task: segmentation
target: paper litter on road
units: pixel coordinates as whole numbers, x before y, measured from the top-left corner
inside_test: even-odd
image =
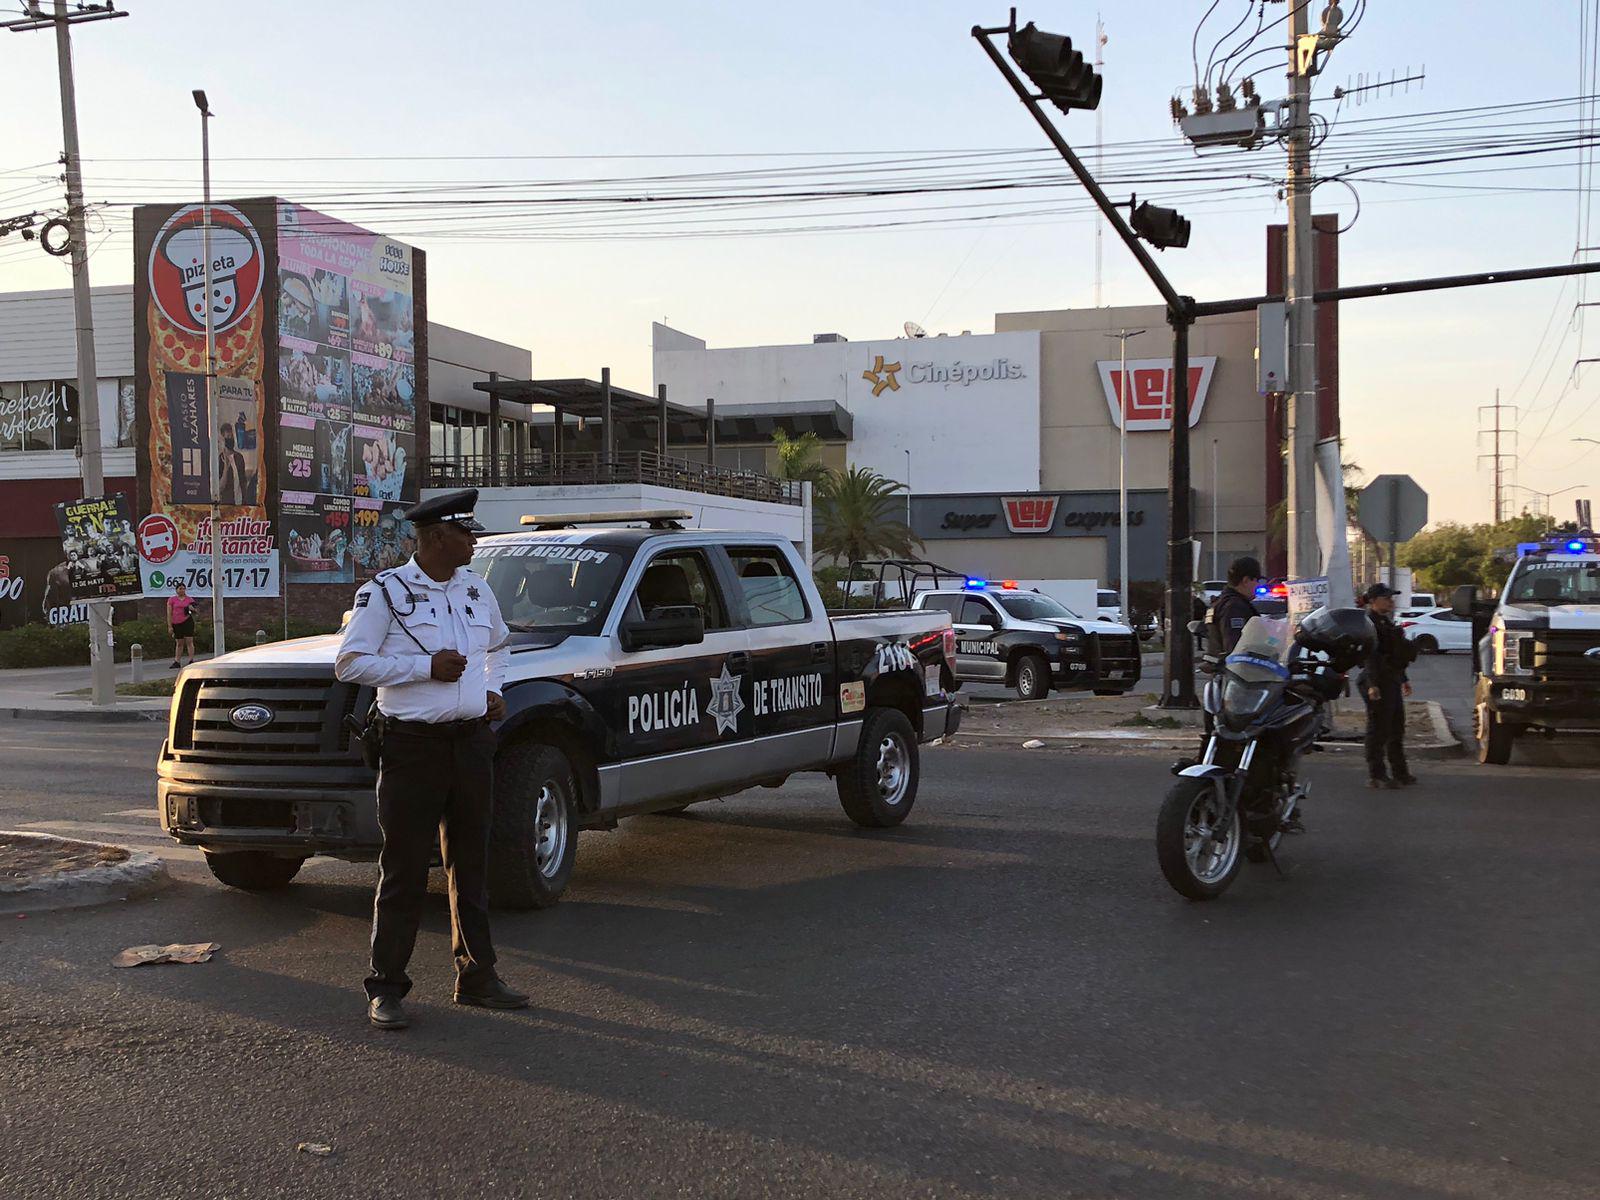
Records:
[[[333,1148],[327,1144],[311,1142],[299,1142],[296,1147],[296,1151],[311,1154],[317,1156],[328,1156],[332,1154]]]
[[[1027,749],[1037,749],[1042,748],[1046,745],[1042,740],[1036,739],[1031,739],[1022,743],[1022,748]]]
[[[187,964],[208,962],[215,951],[221,948],[220,943],[209,942],[192,944],[144,945],[129,947],[118,953],[111,962],[114,967],[125,968],[164,963],[176,963]]]

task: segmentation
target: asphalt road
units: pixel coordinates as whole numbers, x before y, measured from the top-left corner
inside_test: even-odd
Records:
[[[1600,1057],[1592,1000],[1599,988],[1596,792],[1592,770],[1427,762],[1421,787],[1398,793],[1360,790],[1360,763],[1332,754],[1312,760],[1311,832],[1286,848],[1287,880],[1253,866],[1219,903],[1189,905],[1166,888],[1153,861],[1152,818],[1168,781],[1159,756],[930,748],[919,806],[902,829],[873,835],[849,826],[825,783],[807,781],[583,836],[575,886],[557,910],[498,918],[503,974],[536,996],[529,1013],[495,1014],[449,1006],[448,918],[436,893],[417,949],[414,1028],[400,1035],[368,1028],[360,990],[374,868],[314,862],[288,891],[258,896],[221,888],[189,857],[173,857],[176,885],[144,901],[0,922],[0,1197],[931,1196],[1592,1198],[1600,1167],[1593,1112]],[[0,722],[0,828],[31,824],[158,844],[149,803],[157,729]],[[113,970],[107,960],[127,944],[207,939],[224,945],[210,964]],[[332,1145],[326,1159],[295,1151],[301,1141]]]

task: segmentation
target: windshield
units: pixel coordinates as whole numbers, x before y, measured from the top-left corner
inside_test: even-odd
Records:
[[[1227,669],[1241,679],[1252,682],[1263,682],[1286,679],[1290,673],[1285,665],[1290,647],[1290,622],[1286,619],[1256,616],[1247,623],[1236,646],[1226,659]]]
[[[499,602],[504,619],[512,630],[523,632],[552,631],[566,633],[593,632],[603,620],[630,556],[612,545],[572,544],[546,539],[529,539],[479,545],[470,568],[485,578]]]
[[[1600,560],[1556,560],[1551,561],[1524,561],[1506,590],[1504,601],[1513,604],[1600,604]]]
[[[1000,593],[993,596],[1011,616],[1020,620],[1077,619],[1078,615],[1051,597],[1038,593]]]

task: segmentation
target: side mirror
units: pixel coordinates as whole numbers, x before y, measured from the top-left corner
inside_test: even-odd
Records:
[[[998,615],[992,612],[984,612],[980,619],[980,623],[992,629],[997,630],[1001,628],[1001,621]]]
[[[1453,591],[1451,603],[1451,611],[1456,616],[1468,620],[1472,619],[1478,600],[1478,588],[1473,585],[1460,585]]]
[[[1200,634],[1204,627],[1204,622],[1200,620],[1190,620],[1187,624],[1187,628],[1190,633],[1194,635]]]
[[[693,606],[671,606],[651,610],[651,614],[643,619],[624,621],[619,630],[619,638],[622,648],[629,652],[655,648],[666,648],[697,644],[704,640],[704,619],[699,609]]]

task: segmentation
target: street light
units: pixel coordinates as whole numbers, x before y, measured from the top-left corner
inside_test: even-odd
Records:
[[[1545,515],[1549,524],[1546,533],[1553,531],[1554,522],[1550,507],[1550,500],[1556,496],[1587,487],[1587,484],[1577,484],[1550,492],[1544,492],[1521,484],[1511,484],[1510,487],[1519,490],[1523,490],[1540,497],[1544,500],[1545,508]],[[1595,440],[1593,439],[1574,439],[1578,440]]]
[[[220,656],[225,652],[225,631],[222,560],[220,453],[222,444],[215,394],[216,365],[211,240],[211,195],[209,149],[209,120],[212,115],[204,89],[192,90],[193,100],[201,115],[203,176],[202,243],[204,266],[206,353],[206,396],[210,451],[209,475],[211,495],[213,638],[213,655]]]
[[[1147,331],[1123,329],[1117,333],[1104,335],[1120,341],[1120,370],[1117,389],[1118,402],[1119,452],[1119,598],[1123,623],[1132,627],[1129,594],[1127,467],[1126,455],[1127,445],[1128,380],[1127,369],[1127,340]]]

